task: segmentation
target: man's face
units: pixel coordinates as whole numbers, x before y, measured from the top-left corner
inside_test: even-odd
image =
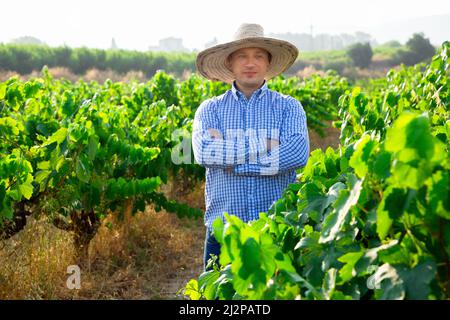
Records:
[[[247,87],[257,87],[262,83],[266,75],[270,63],[269,60],[269,54],[266,50],[259,48],[243,48],[234,52],[229,56],[228,65],[230,69],[233,73],[237,82]]]

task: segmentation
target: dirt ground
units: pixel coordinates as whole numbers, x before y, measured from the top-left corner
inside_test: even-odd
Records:
[[[30,219],[25,229],[14,237],[0,243],[0,299],[184,299],[179,291],[190,279],[198,277],[202,271],[203,242],[205,229],[201,220],[179,219],[176,215],[165,212],[156,212],[150,205],[146,210],[135,216],[133,224],[126,234],[122,234],[119,226],[109,228],[104,224],[90,244],[88,261],[81,267],[81,289],[71,289],[66,286],[70,275],[67,271],[67,267],[75,264],[72,238],[69,233],[57,229],[45,221]]]

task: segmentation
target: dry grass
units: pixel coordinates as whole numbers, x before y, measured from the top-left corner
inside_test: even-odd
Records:
[[[164,212],[157,213],[149,206],[146,212],[137,214],[127,235],[120,232],[120,226],[114,226],[110,229],[104,226],[99,231],[90,246],[90,261],[86,271],[86,276],[77,298],[86,299],[168,299],[182,298],[175,293],[185,285],[190,278],[198,276],[202,270],[202,263],[204,232],[204,228],[201,220],[178,219],[175,215]]]
[[[370,68],[362,68],[351,66],[347,66],[343,68],[342,72],[338,72],[341,76],[345,77],[351,81],[371,79],[384,78],[388,72],[392,69],[398,70],[401,67],[397,66],[392,66],[382,57],[378,56],[374,56]],[[310,77],[313,75],[325,76],[326,72],[323,70],[317,70],[314,66],[310,65],[299,71],[294,75],[300,78],[305,79]]]
[[[107,70],[89,69],[82,78],[85,81],[96,81],[100,83],[104,83],[108,78],[114,82],[127,82],[132,80],[136,80],[142,82],[144,82],[148,80],[144,73],[141,71],[130,71],[124,74],[118,73],[111,70]]]
[[[132,80],[136,80],[141,82],[145,82],[149,80],[142,71],[130,71],[126,73],[120,73],[110,70],[88,69],[84,75],[75,74],[69,69],[65,67],[52,67],[48,69],[50,74],[56,79],[65,79],[74,82],[81,80],[88,82],[91,81],[96,81],[102,84],[108,79],[112,80],[114,82],[127,82]],[[40,71],[34,71],[25,75],[21,75],[16,72],[10,71],[0,71],[0,82],[6,81],[13,76],[16,76],[25,81],[29,80],[31,78],[41,77],[42,75]]]
[[[339,146],[339,142],[340,130],[336,128],[332,127],[332,121],[326,121],[327,126],[324,130],[325,134],[323,138],[316,132],[312,130],[308,130],[309,137],[310,141],[310,150],[312,151],[319,148],[325,151],[329,147],[336,148]]]
[[[128,234],[124,236],[119,225],[109,228],[103,225],[90,245],[90,261],[81,271],[81,290],[71,290],[66,287],[68,265],[74,264],[74,251],[70,234],[59,230],[44,221],[31,220],[25,229],[13,238],[3,242],[0,252],[1,267],[0,272],[0,299],[177,299],[183,297],[176,292],[191,278],[196,277],[202,272],[202,263],[204,232],[202,221],[198,220],[178,219],[175,215],[164,212],[157,213],[149,206],[145,213],[140,213],[135,216]]]
[[[342,76],[343,76],[351,80],[351,81],[355,81],[359,79],[372,79],[381,78],[385,77],[388,71],[392,69],[391,67],[387,67],[374,69],[368,69],[356,67],[345,67],[342,72]]]
[[[181,299],[185,297],[177,293],[191,278],[195,278],[202,272],[203,264],[204,227],[202,219],[193,220],[185,218],[181,219],[164,211],[156,213],[152,206],[148,206],[145,212],[140,212],[133,217],[131,224],[126,230],[112,219],[105,220],[90,245],[89,261],[81,269],[81,290],[71,290],[66,287],[67,276],[67,266],[75,264],[74,249],[71,234],[55,228],[44,220],[38,221],[30,219],[25,229],[10,239],[0,242],[0,299]],[[202,204],[203,194],[196,189],[193,193],[186,193],[193,203]],[[200,194],[201,198],[195,199]]]
[[[299,78],[304,79],[311,77],[313,75],[325,76],[326,74],[326,72],[322,70],[317,70],[314,66],[310,65],[301,70],[299,70],[296,74]]]
[[[0,299],[54,299],[58,297],[65,284],[67,266],[73,264],[73,249],[72,240],[69,234],[57,229],[43,221],[39,221],[29,218],[27,225],[23,231],[6,241],[0,242]]]
[[[3,82],[9,79],[14,76],[18,76],[20,79],[21,77],[17,72],[11,71],[0,70],[0,82]]]

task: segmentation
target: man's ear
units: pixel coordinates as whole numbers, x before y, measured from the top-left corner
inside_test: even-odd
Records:
[[[226,68],[230,70],[231,72],[231,55],[229,55],[225,60],[225,64]]]

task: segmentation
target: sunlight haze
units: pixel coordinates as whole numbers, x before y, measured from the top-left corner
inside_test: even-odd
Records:
[[[420,1],[416,0],[402,1],[359,1],[355,0],[333,1],[322,0],[308,1],[281,0],[275,1],[239,1],[233,0],[217,2],[203,0],[189,1],[168,0],[162,1],[122,0],[96,0],[59,1],[43,0],[39,1],[17,0],[4,2],[1,7],[2,15],[0,22],[0,42],[6,43],[18,37],[27,36],[36,37],[51,46],[68,45],[74,47],[83,46],[101,48],[109,48],[113,37],[119,48],[142,50],[158,45],[159,39],[170,37],[182,38],[184,47],[191,49],[203,49],[206,43],[216,38],[220,42],[230,40],[237,27],[244,22],[254,22],[262,25],[267,33],[311,33],[311,24],[314,35],[323,32],[333,34],[361,31],[368,32],[380,42],[391,40],[389,32],[379,28],[383,25],[412,18],[446,14],[450,14],[450,1],[440,0]],[[426,34],[433,43],[438,43],[448,36],[449,31],[440,30],[441,37]],[[400,42],[408,40],[403,37]]]

